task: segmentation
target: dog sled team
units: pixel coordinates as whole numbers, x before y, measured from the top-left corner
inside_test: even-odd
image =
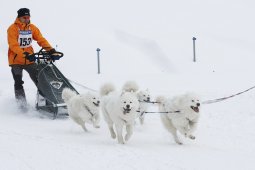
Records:
[[[17,11],[18,15],[14,23],[8,29],[8,39],[9,47],[8,54],[9,62],[14,80],[15,98],[23,111],[27,110],[26,98],[23,86],[22,74],[23,70],[27,71],[38,89],[37,103],[36,105],[37,109],[45,109],[49,111],[53,111],[56,117],[59,108],[55,106],[61,106],[62,102],[57,94],[62,91],[62,98],[67,105],[68,113],[72,119],[86,131],[87,131],[86,123],[93,124],[94,128],[99,128],[100,114],[102,112],[104,119],[108,125],[109,130],[112,138],[117,138],[119,144],[123,144],[131,138],[135,123],[137,117],[142,125],[143,124],[147,110],[150,104],[150,94],[148,90],[140,90],[136,83],[130,81],[124,84],[121,91],[116,90],[112,84],[106,84],[101,87],[100,91],[100,95],[90,92],[81,95],[76,92],[68,81],[53,64],[53,62],[63,56],[63,53],[57,52],[41,34],[39,29],[30,22],[30,10],[27,8],[22,8]],[[178,137],[177,132],[191,139],[195,139],[194,132],[197,126],[199,115],[199,108],[200,106],[199,99],[192,94],[188,94],[181,96],[177,96],[171,99],[163,96],[158,97],[156,101],[158,104],[159,112],[162,112],[161,117],[162,122],[165,127],[173,136],[176,143],[182,144]],[[42,48],[38,53],[34,53],[32,46],[32,40],[36,40]],[[38,56],[41,55],[46,62],[37,62],[43,59]],[[56,80],[62,79],[65,84]],[[123,136],[124,127],[127,133]],[[50,92],[54,94],[49,94],[49,89],[53,89]],[[43,101],[41,105],[39,98]],[[37,59],[34,54],[38,55]]]
[[[86,124],[92,124],[94,128],[99,128],[100,114],[102,112],[103,117],[109,128],[110,134],[113,139],[117,138],[118,143],[123,144],[127,142],[131,138],[135,124],[136,119],[139,119],[140,123],[143,124],[147,110],[152,103],[157,103],[161,119],[162,122],[167,131],[171,133],[176,143],[181,145],[182,143],[178,136],[179,133],[187,138],[194,140],[195,139],[194,132],[196,129],[200,113],[200,102],[198,97],[194,94],[190,93],[173,97],[174,98],[168,98],[164,96],[159,96],[156,98],[156,102],[151,102],[150,92],[147,90],[140,90],[136,82],[128,81],[123,86],[121,90],[116,90],[113,84],[104,84],[100,89],[100,95],[94,92],[88,92],[85,94],[78,94],[70,89],[65,88],[62,93],[62,97],[67,105],[68,113],[71,119],[79,125],[87,132]]]

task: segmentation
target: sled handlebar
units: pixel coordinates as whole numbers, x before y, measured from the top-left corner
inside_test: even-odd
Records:
[[[36,60],[38,61],[43,60],[47,61],[51,61],[55,62],[53,61],[58,60],[62,57],[63,57],[64,54],[62,52],[54,51],[55,52],[46,51],[42,48],[39,52],[31,54],[31,55],[26,56],[26,58],[30,61],[36,61]]]

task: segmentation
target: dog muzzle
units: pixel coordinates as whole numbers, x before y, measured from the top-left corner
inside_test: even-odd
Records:
[[[130,113],[131,109],[129,108],[123,108],[123,113],[125,114]]]
[[[93,102],[94,105],[98,107],[100,103],[99,100],[97,103]]]
[[[145,102],[150,102],[150,98],[147,98],[147,100],[142,100]]]
[[[197,106],[198,107],[191,106],[191,109],[197,113],[199,112],[199,107]]]

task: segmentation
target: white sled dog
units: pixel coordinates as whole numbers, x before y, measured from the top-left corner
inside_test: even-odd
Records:
[[[85,123],[92,123],[95,128],[99,128],[99,119],[100,121],[99,110],[100,112],[99,106],[100,102],[99,97],[97,94],[89,92],[88,93],[79,95],[74,91],[68,88],[65,88],[62,93],[62,97],[67,105],[68,113],[72,120],[81,126],[85,130],[83,131],[88,131],[85,125]]]
[[[122,93],[117,92],[112,84],[106,84],[101,87],[100,92],[100,93],[102,97],[102,103],[101,108],[106,122],[107,122],[110,132],[112,138],[114,139],[116,138],[116,134],[113,127],[114,124],[117,132],[117,137],[118,143],[123,144],[130,139],[130,138],[133,133],[133,128],[135,120],[137,114],[137,110],[139,106],[139,103],[135,93],[133,92],[127,92],[123,91]],[[124,142],[123,135],[123,128],[126,127],[126,131],[125,140]]]
[[[187,137],[194,140],[195,138],[196,137],[192,134],[196,129],[197,125],[200,115],[200,101],[196,95],[194,94],[188,93],[183,95],[174,97],[175,98],[169,99],[162,96],[161,96],[157,98],[157,102],[159,102],[159,111],[162,112],[170,112],[168,113],[160,113],[162,122],[165,127],[173,136],[176,143],[181,144],[182,144],[177,135],[177,131],[179,132],[186,137]]]
[[[137,93],[137,97],[139,102],[139,107],[137,115],[139,117],[140,123],[140,124],[144,124],[145,114],[145,113],[150,105],[150,93],[148,89],[144,90],[140,90],[138,91],[139,88],[135,81],[127,81],[123,86],[122,90],[125,91],[130,92],[132,91]]]

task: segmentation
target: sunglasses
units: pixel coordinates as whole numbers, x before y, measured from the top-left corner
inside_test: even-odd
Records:
[[[24,16],[20,18],[27,20],[30,19],[30,16]]]

